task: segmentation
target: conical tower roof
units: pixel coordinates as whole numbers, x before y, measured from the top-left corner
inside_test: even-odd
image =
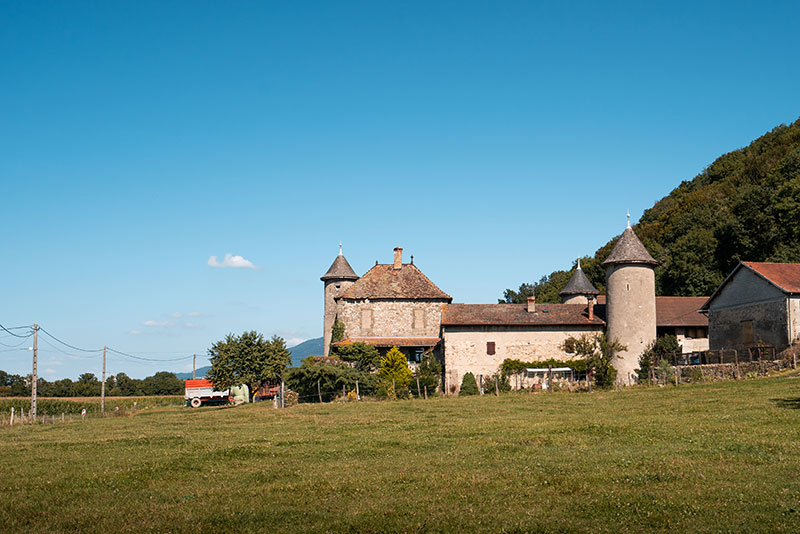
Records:
[[[651,256],[643,244],[636,235],[629,224],[616,244],[608,257],[602,264],[604,267],[615,264],[642,264],[655,266],[659,263]]]
[[[568,283],[565,287],[559,294],[559,296],[572,295],[598,295],[600,292],[595,288],[581,268],[579,260],[577,267],[573,273]]]
[[[354,271],[344,256],[341,249],[341,244],[340,246],[340,250],[338,255],[326,273],[321,278],[322,281],[335,279],[346,280],[358,280],[359,276]]]

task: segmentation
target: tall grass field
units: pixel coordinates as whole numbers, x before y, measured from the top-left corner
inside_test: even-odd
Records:
[[[795,371],[768,378],[590,393],[546,393],[421,400],[305,405],[275,411],[270,403],[232,407],[187,408],[177,407],[154,408],[123,417],[91,418],[81,422],[0,427],[0,530],[6,533],[90,532],[139,533],[330,532],[800,532],[800,379]]]

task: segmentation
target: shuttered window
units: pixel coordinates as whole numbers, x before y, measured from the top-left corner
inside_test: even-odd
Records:
[[[487,341],[487,346],[486,350],[488,355],[494,355],[495,353],[495,343],[496,342],[490,341],[488,343]]]

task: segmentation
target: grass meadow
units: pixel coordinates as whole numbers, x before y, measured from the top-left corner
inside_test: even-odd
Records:
[[[155,408],[124,417],[95,418],[65,424],[0,427],[0,524],[4,533],[83,532],[411,532],[800,532],[800,381],[796,371],[768,378],[592,393],[515,394],[482,397],[308,405],[275,411],[270,403],[194,409],[179,407]]]

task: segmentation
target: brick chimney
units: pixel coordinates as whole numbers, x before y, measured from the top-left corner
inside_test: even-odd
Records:
[[[535,312],[535,303],[536,299],[535,295],[533,296],[529,296],[527,299],[527,312],[531,313]]]
[[[401,269],[402,265],[402,250],[404,250],[400,247],[395,247],[394,250],[394,261],[393,270],[397,270]]]
[[[594,299],[592,295],[588,296],[588,318],[590,321],[594,319]]]

